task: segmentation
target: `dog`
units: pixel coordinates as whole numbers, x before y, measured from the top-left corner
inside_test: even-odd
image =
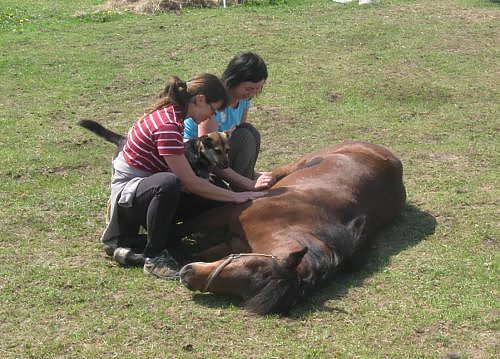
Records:
[[[228,157],[229,149],[229,139],[232,131],[226,131],[222,132],[214,132],[192,139],[188,140],[184,143],[185,147],[185,155],[193,170],[197,176],[207,179],[213,177],[212,173],[216,168],[223,169],[229,167],[229,161]],[[120,244],[116,247],[104,246],[104,251],[117,262],[124,266],[142,266],[145,260],[141,250],[141,244],[145,244],[145,239],[139,243]],[[127,141],[127,137],[106,128],[97,122],[89,119],[83,119],[78,122],[78,125],[88,130],[107,141],[117,145],[113,158],[114,159],[124,147]],[[109,224],[111,204],[108,200],[106,216],[106,222]]]

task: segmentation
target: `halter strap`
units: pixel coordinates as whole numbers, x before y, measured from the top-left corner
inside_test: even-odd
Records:
[[[212,282],[214,278],[216,278],[225,267],[234,260],[240,258],[244,256],[258,256],[269,257],[274,259],[278,258],[273,255],[257,253],[240,253],[238,254],[230,254],[215,270],[211,272],[207,279],[206,285],[204,287],[202,291],[204,292],[208,291],[208,289]]]

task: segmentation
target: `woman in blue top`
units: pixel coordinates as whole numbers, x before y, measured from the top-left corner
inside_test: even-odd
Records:
[[[230,150],[229,154],[230,168],[225,170],[219,170],[217,175],[231,182],[233,190],[244,191],[266,188],[274,183],[274,179],[269,172],[256,173],[254,169],[260,149],[260,134],[254,126],[247,122],[248,110],[251,99],[261,91],[267,79],[268,74],[266,64],[260,56],[251,52],[236,55],[229,63],[222,76],[222,80],[227,87],[230,97],[229,105],[222,111],[218,112],[210,119],[198,125],[191,118],[184,121],[184,138],[189,139],[216,131],[226,131],[234,128],[230,138]]]

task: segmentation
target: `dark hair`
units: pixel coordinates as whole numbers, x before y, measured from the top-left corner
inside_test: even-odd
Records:
[[[248,81],[255,83],[268,78],[267,67],[263,59],[257,54],[250,52],[246,52],[235,56],[229,63],[222,76],[222,80],[228,89],[229,89],[243,82]]]
[[[185,83],[176,76],[169,77],[166,87],[159,93],[157,102],[152,106],[146,109],[146,114],[171,104],[175,104],[182,108],[183,113],[186,113],[188,104],[191,98],[199,94],[205,95],[207,103],[213,103],[218,101],[222,101],[222,108],[226,107],[229,103],[229,96],[227,90],[222,82],[217,76],[210,74],[201,74],[193,77]]]

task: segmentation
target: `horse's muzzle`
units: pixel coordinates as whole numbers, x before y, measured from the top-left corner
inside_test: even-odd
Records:
[[[190,279],[194,274],[194,269],[192,265],[193,264],[186,264],[186,265],[182,267],[180,271],[179,270],[180,281],[184,286],[191,290],[196,290],[196,288],[192,287],[190,283]]]

